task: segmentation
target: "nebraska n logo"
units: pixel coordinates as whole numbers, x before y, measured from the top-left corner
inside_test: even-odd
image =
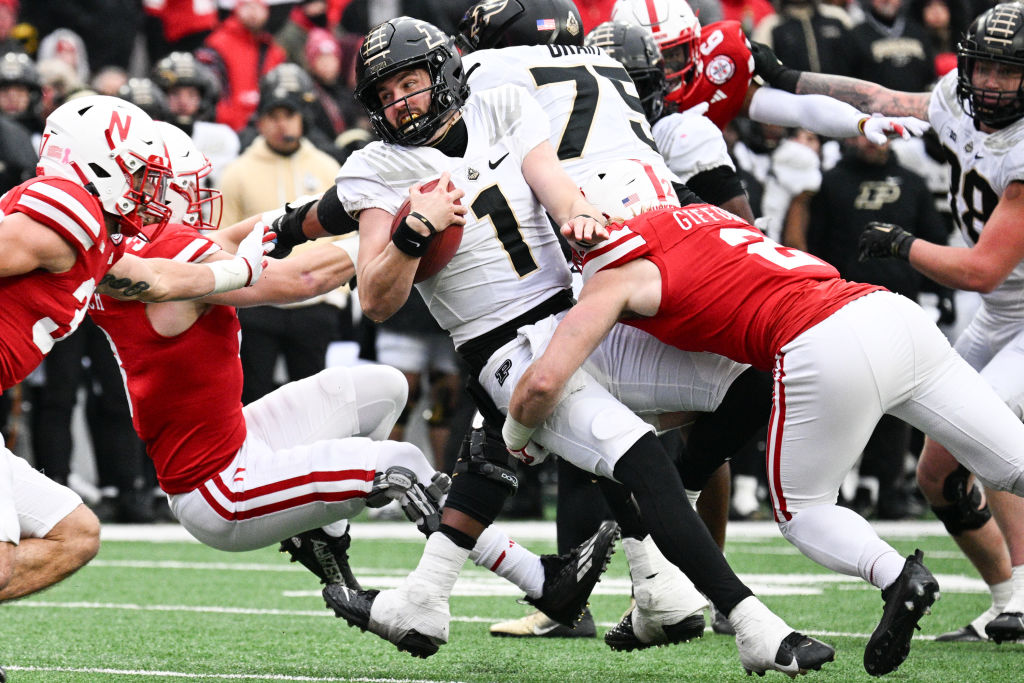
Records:
[[[116,129],[122,143],[126,140],[131,123],[131,115],[128,115],[123,122],[121,118],[120,112],[116,110],[112,112],[110,122],[108,126],[108,133],[112,133]]]

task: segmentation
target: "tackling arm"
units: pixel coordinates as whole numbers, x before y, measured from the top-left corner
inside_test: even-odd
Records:
[[[541,203],[558,225],[562,226],[562,236],[581,242],[596,242],[608,238],[601,212],[585,199],[574,181],[563,170],[554,150],[548,141],[543,141],[531,150],[523,159],[522,174]]]

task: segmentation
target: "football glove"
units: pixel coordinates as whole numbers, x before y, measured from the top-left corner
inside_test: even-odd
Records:
[[[871,258],[886,258],[895,257],[908,261],[911,245],[917,238],[897,225],[870,221],[859,237],[858,252],[858,261],[863,262]]]
[[[772,49],[767,45],[753,41],[749,41],[750,50],[754,63],[754,73],[768,85],[792,93],[796,93],[796,88],[801,72],[787,67],[781,62]]]
[[[930,123],[913,117],[886,117],[876,113],[869,118],[861,120],[861,130],[864,136],[871,142],[878,145],[882,145],[890,138],[899,137],[903,139],[908,139],[912,136],[920,136],[930,128]]]
[[[302,224],[308,212],[320,198],[320,195],[305,195],[287,203],[284,207],[265,212],[261,216],[262,221],[269,225],[271,230],[278,236],[275,248],[269,255],[275,258],[285,258],[291,251],[293,247],[309,240],[302,231]]]

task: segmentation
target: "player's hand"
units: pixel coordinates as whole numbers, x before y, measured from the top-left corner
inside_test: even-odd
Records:
[[[513,457],[527,465],[536,465],[544,462],[550,453],[546,448],[530,439],[523,447],[516,449],[512,449],[506,445],[507,450]]]
[[[754,74],[759,77],[768,85],[791,92],[795,91],[795,81],[790,74],[795,73],[786,67],[768,45],[754,41],[748,41],[750,50],[754,63]],[[792,84],[786,81],[793,80]]]
[[[888,258],[895,257],[908,261],[911,244],[917,238],[897,225],[870,221],[860,235],[858,247],[858,261],[863,262],[871,258]]]
[[[304,195],[294,200],[288,202],[282,207],[261,213],[261,222],[266,224],[278,237],[274,247],[268,254],[275,258],[284,258],[289,255],[293,247],[305,240],[301,225],[312,205],[320,199],[320,195]]]
[[[270,225],[260,220],[255,224],[254,229],[262,227],[263,231],[262,244],[263,242],[263,254],[269,256],[276,248],[278,235],[271,225]]]
[[[251,231],[239,244],[234,259],[243,263],[249,270],[249,275],[243,286],[250,286],[258,280],[267,262],[265,256],[269,236],[271,247],[274,233],[266,231],[268,226],[259,220]]]
[[[876,113],[870,117],[862,120],[861,127],[864,136],[871,142],[878,145],[884,144],[888,139],[897,137],[908,139],[913,135],[918,136],[924,133],[931,125],[926,122],[913,117],[886,117]]]
[[[442,232],[452,225],[465,225],[467,208],[458,202],[466,195],[461,189],[455,188],[449,191],[450,173],[446,171],[441,176],[434,188],[426,192],[422,191],[423,183],[418,183],[410,187],[410,211],[417,213],[426,218],[429,224],[415,218],[408,224],[412,229],[425,236]]]
[[[565,238],[584,250],[593,246],[607,239],[609,235],[603,218],[598,218],[589,214],[578,214],[561,227],[560,232]]]

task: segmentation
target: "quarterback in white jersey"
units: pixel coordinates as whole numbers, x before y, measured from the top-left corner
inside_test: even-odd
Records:
[[[354,153],[340,173],[336,192],[348,212],[358,215],[360,233],[359,286],[363,310],[373,319],[387,318],[407,300],[418,264],[438,226],[465,225],[458,251],[445,267],[418,286],[438,322],[448,329],[481,389],[475,396],[483,414],[499,421],[519,375],[542,348],[571,301],[567,267],[543,211],[550,213],[566,238],[583,244],[607,238],[602,220],[561,167],[544,125],[544,113],[523,89],[510,85],[470,95],[454,41],[428,23],[402,16],[373,28],[361,46],[356,95],[384,143]],[[797,633],[764,606],[735,575],[686,500],[682,484],[651,427],[613,397],[588,371],[583,369],[551,419],[515,454],[530,463],[552,449],[587,471],[620,481],[634,499],[658,547],[728,614],[736,628],[741,661],[750,670],[818,668],[833,657],[832,648]],[[460,569],[482,529],[498,514],[509,489],[506,451],[483,450],[478,459],[471,445],[461,458],[438,532],[430,536],[418,567],[397,589],[376,593],[328,587],[323,595],[339,616],[419,656],[430,656],[448,639],[448,599]],[[607,361],[607,375],[653,393],[667,405],[674,386],[673,409],[705,409],[721,398],[715,392],[693,392],[694,357],[679,357],[636,336],[632,339],[634,355],[647,356],[646,377],[630,375],[634,369],[621,352]],[[429,211],[414,211],[392,228],[394,213],[405,189]],[[422,193],[415,181],[441,175],[437,189]],[[582,603],[564,621],[571,625],[583,611]],[[551,576],[547,580],[575,582],[574,576]],[[452,204],[464,196],[466,207]]]
[[[763,46],[756,46],[757,73],[776,86],[802,93],[823,93],[867,109],[893,115],[928,116],[952,167],[950,193],[954,219],[969,247],[956,248],[916,239],[897,226],[870,224],[861,237],[861,258],[890,256],[905,259],[916,269],[941,285],[983,293],[983,304],[955,344],[956,350],[990,383],[1019,417],[1024,417],[1024,233],[1019,229],[1024,213],[1024,155],[1019,148],[1024,135],[1024,4],[1002,3],[976,17],[958,48],[958,69],[946,75],[931,93],[898,93],[866,81],[788,70]],[[986,581],[992,594],[992,606],[967,626],[938,638],[942,640],[976,641],[990,638],[999,642],[1024,637],[1024,500],[1004,492],[982,491],[942,446],[927,439],[918,466],[918,482],[934,510]]]

